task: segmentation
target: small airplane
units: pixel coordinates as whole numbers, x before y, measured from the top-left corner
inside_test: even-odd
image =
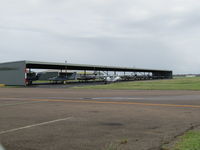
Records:
[[[82,81],[96,80],[97,78],[96,79],[97,75],[94,71],[94,73],[85,73],[79,72],[77,75],[77,80]]]
[[[95,76],[87,75],[82,75],[76,78],[78,79],[77,80],[82,81],[86,80],[84,81],[89,80],[95,80],[97,78]]]
[[[67,80],[75,80],[76,76],[76,73],[72,73],[60,72],[58,76],[50,78],[49,77],[49,81],[52,81],[56,83],[60,82],[63,83]]]
[[[123,79],[119,76],[109,76],[105,77],[105,83],[112,82],[116,82],[121,80]]]

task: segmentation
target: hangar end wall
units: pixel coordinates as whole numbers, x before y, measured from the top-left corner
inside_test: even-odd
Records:
[[[16,62],[4,63],[0,64],[0,84],[11,85],[20,85],[24,86],[26,85],[25,82],[25,61],[19,61],[21,62]]]

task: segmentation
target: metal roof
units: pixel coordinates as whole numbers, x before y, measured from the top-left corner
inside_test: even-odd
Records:
[[[0,63],[1,65],[5,64],[18,63],[23,63],[25,64],[27,68],[38,69],[59,69],[76,70],[82,70],[95,71],[93,70],[100,71],[117,71],[134,72],[173,72],[170,70],[163,70],[153,69],[135,68],[126,67],[112,66],[95,65],[81,64],[63,63],[52,62],[48,62],[34,61],[22,60],[24,61],[16,61],[12,62]]]
[[[25,63],[25,64],[27,68],[38,69],[60,69],[77,70],[82,70],[95,71],[93,70],[100,71],[118,71],[135,72],[172,72],[169,70],[162,70],[150,69],[132,68],[125,67],[109,66],[94,65],[80,64],[65,63],[47,62],[33,61],[23,60],[25,61],[9,62],[10,63],[14,63],[21,62]]]

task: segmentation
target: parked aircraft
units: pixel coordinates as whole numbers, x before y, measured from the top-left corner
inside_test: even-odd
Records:
[[[66,82],[67,78],[67,74],[65,73],[59,73],[59,75],[55,77],[49,78],[49,80],[54,82],[57,83],[59,82],[64,83],[65,80]]]
[[[60,72],[58,76],[50,78],[48,79],[51,81],[58,83],[59,82],[63,83],[67,80],[75,80],[76,78],[76,72],[72,73]]]
[[[121,80],[123,79],[119,76],[109,76],[105,77],[105,83],[112,82],[116,82]]]
[[[91,80],[95,80],[97,78],[93,75],[79,75],[81,76],[77,77],[77,80],[81,81],[85,81],[88,80],[86,81]]]

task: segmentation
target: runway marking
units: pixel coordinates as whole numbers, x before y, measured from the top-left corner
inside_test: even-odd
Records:
[[[75,98],[77,97],[73,98],[55,97],[30,97],[28,98],[0,98],[0,100],[11,100],[15,101],[20,100],[37,99],[44,99],[55,100],[59,99],[66,100],[92,100],[90,99],[95,100],[125,100],[123,99],[130,100],[138,100],[143,99],[147,99],[149,98],[135,97],[87,97],[81,98],[83,97],[79,98],[81,97]]]
[[[84,100],[83,98],[76,98],[80,100],[78,100],[77,100],[74,98],[73,100],[65,99],[39,99],[23,98],[4,98],[6,99],[13,100],[15,99],[35,101],[46,102],[58,102],[75,103],[88,103],[105,104],[118,104],[135,105],[152,106],[157,106],[170,107],[174,107],[191,108],[200,108],[200,105],[187,105],[171,104],[163,104],[151,103],[147,103],[131,102],[121,102],[117,101],[119,102],[105,101],[94,101],[97,100],[101,100],[100,98],[94,99],[96,98],[91,98],[91,100]],[[141,98],[134,98],[135,100],[139,99],[143,99]],[[109,99],[109,98],[107,99],[108,101]],[[105,99],[101,99],[104,100],[105,100]],[[83,99],[81,100],[79,99]],[[111,100],[113,100],[112,98]]]
[[[125,99],[125,100],[140,100],[140,99],[145,99],[145,98],[139,97],[137,98],[137,97],[96,97],[96,98],[88,98],[88,99],[94,99],[94,100],[124,100]],[[84,98],[87,99],[87,98]],[[147,98],[146,99],[147,99]]]
[[[0,135],[8,133],[15,132],[21,130],[30,128],[34,127],[41,126],[54,123],[63,121],[71,119],[73,117],[66,117],[68,118],[64,118],[50,121],[40,123],[36,124],[34,124],[22,127],[12,129],[3,131],[0,132]]]
[[[12,101],[20,100],[24,100],[29,98],[0,98],[0,100],[12,100],[10,101],[14,100]]]
[[[17,103],[7,104],[0,105],[0,107],[13,106],[19,105],[28,104],[41,103],[43,101],[37,101],[39,102],[36,101],[34,102],[21,102]]]
[[[91,101],[83,100],[64,100],[56,99],[58,100],[46,99],[31,99],[34,101],[42,101],[55,102],[59,102],[74,103],[87,103],[102,104],[119,104],[134,105],[150,106],[156,106],[171,107],[175,107],[190,108],[200,108],[200,105],[186,105],[170,104],[164,104],[150,103],[146,103],[130,102],[119,102],[103,101],[99,101],[89,100]]]

